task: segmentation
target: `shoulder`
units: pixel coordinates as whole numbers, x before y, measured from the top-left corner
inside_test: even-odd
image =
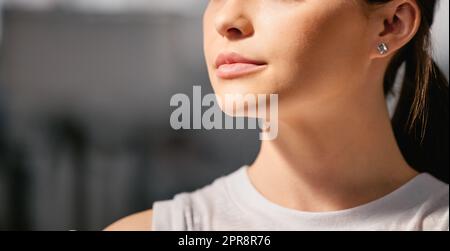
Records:
[[[431,176],[428,176],[426,184],[428,189],[429,196],[423,203],[420,208],[420,212],[422,213],[423,217],[422,226],[423,230],[449,230],[449,188],[448,184],[442,182]]]
[[[210,229],[214,221],[223,216],[225,212],[229,209],[228,205],[229,200],[225,190],[225,177],[219,177],[211,183],[196,190],[189,192],[183,192],[175,195],[172,199],[163,201],[158,201],[153,204],[153,220],[152,224],[153,230],[160,231],[194,231]]]
[[[153,209],[141,212],[128,216],[117,221],[106,228],[105,231],[147,231],[154,230],[152,231],[180,230],[178,231],[186,230],[190,230],[194,229],[194,223],[195,221],[193,217],[196,211],[195,209],[199,203],[205,203],[205,193],[209,195],[210,185],[192,192],[185,192],[177,194],[170,200],[159,201],[153,202]],[[199,200],[195,199],[201,196]]]
[[[422,230],[432,230],[449,231],[449,202],[448,195],[449,197],[448,191],[446,194],[434,200],[430,200],[428,205],[424,206],[422,209],[424,213],[424,217],[422,223]]]
[[[148,210],[146,211],[140,212],[126,217],[117,221],[106,228],[104,231],[151,231],[152,222],[153,210]]]
[[[234,179],[238,172],[217,178],[211,183],[194,191],[175,194],[171,199],[167,200],[155,201],[153,204],[152,209],[126,217],[114,223],[105,229],[107,231],[146,231],[150,230],[157,231],[179,231],[190,230],[209,229],[217,217],[211,217],[214,215],[218,215],[222,216],[227,214],[230,209],[230,205],[228,193],[226,188],[227,180]]]

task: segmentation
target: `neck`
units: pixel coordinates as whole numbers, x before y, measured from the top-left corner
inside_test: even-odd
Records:
[[[284,207],[305,211],[336,211],[361,205],[381,197],[393,191],[411,179],[418,174],[405,161],[396,142],[391,125],[383,94],[373,98],[363,97],[359,99],[328,106],[330,110],[304,114],[298,119],[284,119],[280,117],[278,138],[271,141],[263,141],[257,159],[250,167],[248,172],[251,180],[256,189],[269,200]]]

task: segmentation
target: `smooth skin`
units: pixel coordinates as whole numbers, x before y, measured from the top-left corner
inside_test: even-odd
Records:
[[[204,15],[204,51],[209,74],[215,93],[220,97],[228,93],[253,94],[279,94],[279,133],[275,140],[262,142],[260,152],[248,171],[251,182],[260,193],[269,200],[283,207],[310,212],[338,211],[358,206],[385,196],[418,175],[403,158],[395,139],[383,91],[383,78],[389,62],[396,52],[412,39],[420,26],[420,10],[415,0],[395,0],[378,7],[366,5],[364,0],[210,0]],[[268,65],[264,70],[234,79],[221,79],[216,74],[215,59],[222,52],[236,52],[252,59],[265,61]],[[152,214],[150,210],[123,219],[110,226],[105,230],[150,230]],[[389,52],[383,55],[378,54],[377,45],[382,42],[388,44]]]

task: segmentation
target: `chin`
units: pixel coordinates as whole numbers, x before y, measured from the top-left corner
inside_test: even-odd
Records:
[[[230,80],[216,79],[212,81],[212,86],[216,94],[220,96],[227,94],[236,94],[241,95],[254,94],[252,95],[263,94],[268,95],[273,94],[277,94],[278,92],[275,82],[269,81],[265,78],[257,77],[251,77],[249,76],[245,78],[234,79]]]
[[[220,81],[213,84],[213,88],[215,92],[221,110],[226,114],[233,117],[246,117],[255,118],[259,117],[257,113],[258,109],[257,108],[258,104],[262,101],[267,103],[272,93],[273,94],[277,94],[277,90],[272,86],[261,81],[249,80],[233,80],[224,82]]]

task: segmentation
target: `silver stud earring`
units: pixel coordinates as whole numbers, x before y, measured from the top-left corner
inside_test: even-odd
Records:
[[[386,43],[382,42],[384,43],[380,43],[377,48],[380,54],[381,55],[382,55],[386,54],[389,50],[389,49]]]

